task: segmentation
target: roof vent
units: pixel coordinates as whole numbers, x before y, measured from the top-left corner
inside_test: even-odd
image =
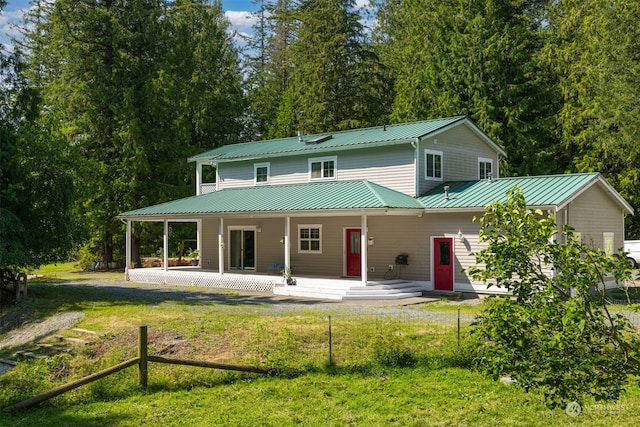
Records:
[[[332,139],[332,135],[330,134],[324,134],[326,135],[321,135],[316,137],[312,139],[307,140],[306,143],[311,144],[316,144]]]
[[[302,130],[298,130],[298,141],[299,143],[303,143],[304,142],[303,135],[304,137],[303,132]]]
[[[444,188],[444,196],[445,201],[448,201],[449,199],[449,191],[450,187],[447,185],[445,185]]]

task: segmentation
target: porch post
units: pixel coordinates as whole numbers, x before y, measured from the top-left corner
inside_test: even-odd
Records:
[[[198,251],[200,255],[199,254],[199,259],[198,268],[202,269],[202,265],[203,263],[202,258],[201,237],[202,224],[202,220],[197,220],[196,241],[196,248]]]
[[[285,215],[284,241],[284,265],[285,269],[290,269],[291,265],[290,260],[290,256],[291,252],[290,247],[290,217],[287,215]]]
[[[218,241],[218,266],[219,274],[224,274],[224,228],[223,219],[221,216],[219,220]]]
[[[164,219],[163,238],[163,253],[164,271],[168,271],[168,263],[169,259],[168,255],[169,237],[169,231],[168,220]]]
[[[367,258],[368,240],[367,233],[368,235],[367,224],[367,216],[362,214],[361,219],[361,239],[360,243],[361,247],[361,277],[362,283],[365,287],[369,281],[367,276],[368,272]]]
[[[127,219],[126,224],[126,242],[125,275],[125,280],[128,281],[129,279],[129,268],[131,267],[132,253],[131,247],[132,243],[132,227],[131,220]]]
[[[202,163],[197,162],[196,165],[196,170],[195,181],[196,188],[195,195],[201,195],[202,179]]]

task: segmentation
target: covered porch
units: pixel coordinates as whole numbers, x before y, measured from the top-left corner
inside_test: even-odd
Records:
[[[126,224],[126,279],[138,282],[159,283],[268,291],[283,295],[335,299],[356,298],[400,298],[418,296],[429,284],[412,280],[384,280],[387,264],[392,265],[397,254],[406,252],[407,244],[397,237],[390,222],[402,226],[408,222],[422,221],[423,206],[411,197],[366,181],[349,181],[222,190],[124,213],[119,216]],[[163,222],[163,268],[133,268],[131,250],[133,223],[145,221]],[[195,222],[197,226],[197,247],[201,264],[197,267],[169,267],[169,226],[170,222]],[[284,279],[289,273],[296,279],[296,286],[287,285]],[[369,234],[370,224],[375,219],[374,230],[378,230],[377,240]],[[378,261],[377,267],[370,264],[372,257]]]
[[[235,290],[266,292],[272,292],[277,295],[335,300],[384,300],[409,298],[422,296],[423,292],[433,290],[429,283],[416,281],[398,279],[375,281],[370,281],[365,284],[358,278],[306,276],[296,276],[296,285],[287,285],[282,275],[249,273],[227,273],[221,274],[217,271],[207,270],[197,267],[184,267],[127,269],[128,280],[141,283],[183,285],[184,286],[199,286]]]

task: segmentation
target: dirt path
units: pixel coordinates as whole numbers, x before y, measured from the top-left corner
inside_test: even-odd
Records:
[[[78,312],[68,312],[55,315],[43,320],[25,325],[26,326],[10,331],[0,342],[0,349],[7,347],[17,347],[40,339],[52,334],[69,328],[79,320],[85,317],[84,313]]]

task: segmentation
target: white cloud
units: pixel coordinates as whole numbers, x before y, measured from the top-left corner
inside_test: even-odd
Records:
[[[226,11],[225,14],[226,17],[229,21],[233,30],[239,33],[243,34],[252,33],[252,26],[257,22],[257,18],[248,11]]]
[[[23,24],[23,18],[28,9],[29,8],[20,8],[8,11],[6,7],[0,14],[0,43],[5,51],[12,51],[13,47],[11,39],[20,37],[21,33],[20,34],[19,26]]]

